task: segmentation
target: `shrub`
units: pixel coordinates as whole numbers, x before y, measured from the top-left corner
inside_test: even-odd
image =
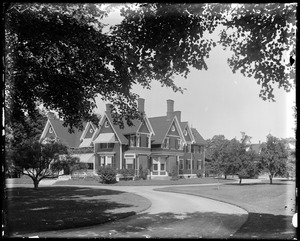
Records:
[[[122,174],[125,179],[129,179],[127,178],[132,177],[134,176],[134,171],[135,173],[134,169],[121,169],[117,172],[120,174]]]
[[[201,176],[203,175],[201,170],[197,170],[196,173],[197,177],[199,178],[203,177]]]
[[[142,164],[139,168],[139,178],[145,180],[147,179],[148,171],[149,170],[145,168],[144,170],[142,166]]]
[[[117,171],[113,168],[109,166],[102,166],[101,168],[100,166],[97,172],[100,177],[100,182],[105,183],[103,184],[108,184],[115,183],[116,181],[116,177]]]
[[[178,180],[179,178],[178,167],[176,166],[174,166],[171,171],[170,176],[171,174],[171,180]]]

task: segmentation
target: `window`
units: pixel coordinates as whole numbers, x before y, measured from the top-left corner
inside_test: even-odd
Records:
[[[133,169],[134,165],[133,166],[134,162],[134,158],[128,158],[124,159],[126,160],[126,169]]]
[[[161,171],[165,171],[165,163],[161,163],[160,168]]]
[[[185,165],[187,170],[191,170],[191,160],[185,160],[186,164],[187,165]]]
[[[197,161],[198,165],[198,170],[201,170],[202,168],[202,160],[199,160]]]
[[[146,147],[150,148],[150,137],[148,134],[146,137]]]
[[[51,126],[49,129],[49,133],[53,133],[53,130]]]
[[[156,163],[154,164],[153,165],[153,170],[156,171],[158,170],[158,164]]]
[[[99,165],[101,166],[105,166],[105,156],[100,156],[100,161]]]
[[[169,137],[166,137],[164,140],[163,145],[164,150],[165,149],[169,149]]]
[[[112,157],[111,156],[107,156],[106,159],[106,165],[108,166],[112,166]]]
[[[100,149],[113,149],[114,147],[114,143],[100,143]]]
[[[187,152],[189,152],[190,154],[191,150],[191,144],[187,144]]]
[[[104,124],[105,128],[107,128],[109,127],[109,122],[107,121],[105,121],[105,126]]]
[[[91,128],[89,132],[92,133],[93,133],[93,128]]]
[[[183,170],[184,168],[184,160],[180,159],[180,167],[179,165],[180,170]]]
[[[139,147],[141,146],[141,137],[142,136],[138,135],[136,137],[136,146]]]
[[[175,147],[178,151],[178,148],[180,151],[181,147],[181,140],[180,139],[176,139],[175,142]]]
[[[89,170],[93,170],[94,168],[93,169],[94,165],[93,163],[86,163],[88,164],[88,168]]]
[[[130,145],[131,147],[135,147],[136,145],[136,140],[135,135],[131,135],[130,138]]]

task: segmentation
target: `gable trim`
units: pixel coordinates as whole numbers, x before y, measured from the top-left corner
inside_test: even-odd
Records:
[[[45,137],[50,127],[51,127],[56,137],[57,137],[57,134],[51,123],[49,119],[48,119],[44,129],[40,138],[40,141],[42,141]]]
[[[163,144],[163,142],[167,136],[173,123],[174,123],[178,131],[179,135],[180,138],[183,144],[186,144],[186,142],[182,131],[178,120],[176,116],[176,114],[173,119],[170,123],[171,123],[162,141]],[[177,135],[176,137],[178,137]]]
[[[189,125],[189,123],[187,123],[186,127],[184,128],[188,130],[189,135],[191,138],[191,144],[197,143],[196,142],[194,136]]]
[[[105,121],[106,119],[109,123],[113,131],[117,138],[119,143],[124,144],[121,141],[120,136],[119,138],[118,134],[115,129],[113,125],[108,117],[106,113],[104,113],[104,115],[101,119],[101,121],[100,121],[98,130],[96,131],[92,137],[93,142],[95,141],[96,137],[98,137],[100,133],[101,128],[104,126]]]
[[[155,134],[149,120],[148,119],[146,115],[145,115],[142,122],[141,122],[139,127],[138,128],[137,132],[142,133],[144,132],[141,132],[139,131],[143,123],[144,120],[145,122],[145,123],[149,131],[149,133],[145,133],[146,134],[155,135]]]

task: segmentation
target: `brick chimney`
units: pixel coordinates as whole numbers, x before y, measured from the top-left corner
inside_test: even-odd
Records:
[[[144,113],[145,112],[144,108],[145,100],[146,99],[140,98],[138,100],[138,110],[140,113]]]
[[[49,119],[56,119],[55,113],[50,111],[47,113],[48,120]]]
[[[168,99],[167,102],[167,120],[170,120],[172,117],[174,113],[174,100],[172,100]]]
[[[111,113],[112,106],[113,105],[109,103],[107,104],[106,105],[106,111],[110,113]]]

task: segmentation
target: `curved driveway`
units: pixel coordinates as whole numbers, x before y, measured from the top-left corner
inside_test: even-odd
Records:
[[[39,233],[33,234],[42,237],[135,237],[184,238],[192,237],[209,238],[228,238],[234,234],[243,224],[248,219],[248,214],[245,210],[233,205],[197,196],[185,194],[156,191],[155,188],[162,188],[167,186],[87,186],[91,188],[96,188],[116,190],[135,193],[144,197],[150,200],[152,204],[149,209],[130,217],[102,225],[98,225],[89,227]]]

